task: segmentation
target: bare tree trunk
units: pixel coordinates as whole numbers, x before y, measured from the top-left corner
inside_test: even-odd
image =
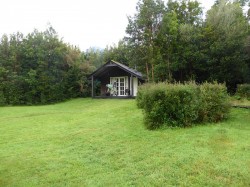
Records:
[[[170,63],[169,56],[167,61],[168,69],[168,79],[170,82],[172,77],[171,76],[170,66]]]
[[[152,78],[153,83],[154,81],[154,65],[152,64],[151,66],[152,70],[151,68]]]
[[[148,83],[149,81],[149,69],[147,61],[146,64],[146,68],[147,78]]]

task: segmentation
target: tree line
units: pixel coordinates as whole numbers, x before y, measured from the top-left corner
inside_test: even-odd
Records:
[[[18,105],[22,104],[29,105],[38,104],[53,103],[76,97],[89,95],[87,75],[94,70],[94,67],[86,61],[85,55],[81,52],[79,48],[66,44],[59,38],[55,30],[50,26],[46,31],[42,32],[35,30],[26,36],[19,32],[9,36],[3,35],[0,42],[0,105]]]
[[[198,83],[214,81],[221,83],[225,82],[229,91],[233,93],[237,84],[250,83],[250,51],[249,18],[243,11],[243,7],[249,0],[216,0],[214,4],[204,17],[201,5],[198,1],[174,0],[139,0],[136,7],[136,13],[128,18],[128,24],[126,30],[126,35],[117,45],[109,46],[102,50],[91,48],[84,52],[77,47],[65,43],[58,36],[55,30],[50,26],[43,32],[36,30],[25,36],[20,32],[9,35],[3,35],[0,39],[0,105],[30,104],[41,104],[58,102],[69,98],[90,96],[90,87],[88,79],[88,75],[107,61],[112,59],[125,64],[142,72],[148,82],[183,82],[192,80]]]
[[[160,0],[140,0],[136,6],[137,14],[128,18],[129,22],[126,31],[127,35],[122,42],[124,46],[117,46],[128,49],[126,52],[127,62],[146,74],[148,80],[154,82],[167,81],[178,81],[182,82],[192,80],[197,82],[212,81],[225,82],[230,92],[234,92],[237,84],[249,82],[250,78],[249,47],[249,27],[248,16],[243,13],[243,6],[247,1],[241,1],[217,0],[210,10],[209,9],[204,20],[203,18],[202,9],[198,1],[174,1],[170,0],[166,3]]]
[[[220,83],[226,83],[229,93],[235,93],[238,84],[246,83],[250,82],[250,48],[249,17],[250,11],[244,13],[242,8],[246,7],[248,0],[216,0],[213,6],[207,12],[204,17],[201,5],[198,1],[176,0],[168,0],[167,2],[160,0],[139,0],[136,7],[136,13],[128,18],[129,23],[126,29],[126,36],[115,46],[108,47],[103,51],[104,59],[113,59],[124,63],[144,73],[148,82],[161,82],[165,81],[172,82],[183,82],[192,80],[198,83],[216,81]]]

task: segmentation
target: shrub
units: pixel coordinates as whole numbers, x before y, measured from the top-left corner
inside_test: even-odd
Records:
[[[178,83],[174,84],[165,83],[153,84],[146,84],[140,87],[139,88],[137,97],[136,101],[138,107],[143,109],[144,113],[145,126],[149,129],[155,129],[160,127],[164,125],[184,127],[191,126],[196,123],[201,122],[216,122],[221,120],[226,117],[229,110],[229,106],[227,100],[227,96],[226,89],[225,85],[214,83],[215,84],[206,83],[200,86],[199,86],[192,82],[188,82],[190,83],[182,84]]]
[[[199,120],[201,122],[217,122],[227,117],[230,108],[229,99],[227,92],[226,86],[222,84],[214,83],[213,84],[209,83],[205,83],[199,86],[200,90],[200,94],[199,95],[200,99]]]
[[[246,99],[250,100],[250,84],[239,84],[241,85],[237,85],[236,97],[237,96],[243,98],[248,98]]]

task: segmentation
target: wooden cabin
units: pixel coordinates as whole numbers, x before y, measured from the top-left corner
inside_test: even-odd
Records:
[[[139,72],[124,65],[118,62],[111,60],[99,68],[90,75],[92,86],[92,97],[95,98],[131,98],[136,97],[138,88],[138,86],[144,82],[144,80],[143,75]]]

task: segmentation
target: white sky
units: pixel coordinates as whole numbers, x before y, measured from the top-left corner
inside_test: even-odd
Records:
[[[0,16],[0,37],[4,34],[11,34],[19,31],[26,35],[28,33],[32,32],[35,28],[40,31],[44,31],[49,23],[50,23],[64,41],[73,45],[79,46],[83,51],[91,47],[97,47],[104,48],[108,45],[118,44],[116,43],[125,36],[125,30],[128,23],[127,18],[128,15],[134,15],[136,5],[139,0],[1,0],[0,7],[1,7]],[[215,0],[199,0],[206,9],[209,9]]]

